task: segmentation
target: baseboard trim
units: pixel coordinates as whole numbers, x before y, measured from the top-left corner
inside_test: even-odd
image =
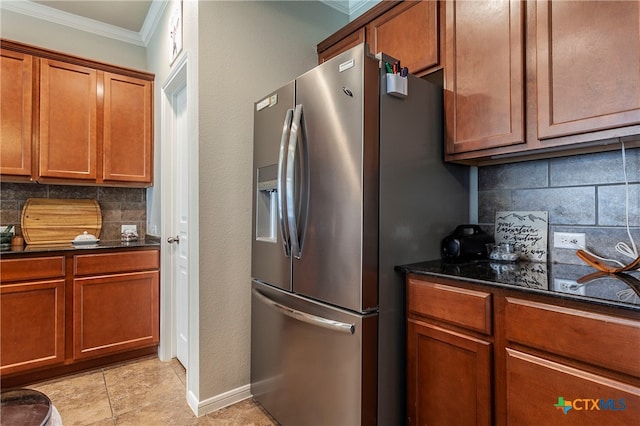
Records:
[[[242,386],[204,400],[199,402],[192,392],[188,392],[187,401],[193,412],[199,417],[218,410],[246,399],[251,397],[250,389],[250,385],[248,384]]]

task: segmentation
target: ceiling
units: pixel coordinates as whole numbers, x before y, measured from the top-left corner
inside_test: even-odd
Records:
[[[77,16],[108,24],[116,27],[140,33],[153,3],[158,3],[163,0],[81,0],[62,1],[54,0],[31,0],[31,2]],[[368,9],[380,0],[320,0],[324,3],[350,16],[354,16]]]
[[[69,1],[43,0],[39,1],[35,0],[33,2],[68,13],[112,25],[121,28],[140,33],[152,3],[152,0],[121,0],[113,1],[97,0]]]
[[[27,15],[66,26],[145,47],[149,41],[165,7],[174,0],[0,0],[0,8]],[[351,20],[363,13],[381,0],[319,0],[347,16]],[[218,1],[216,0],[197,0],[201,1]]]

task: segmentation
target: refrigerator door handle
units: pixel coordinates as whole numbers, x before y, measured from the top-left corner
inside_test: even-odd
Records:
[[[286,214],[285,198],[286,174],[286,157],[288,149],[288,143],[291,130],[291,124],[293,116],[293,109],[288,109],[285,118],[283,126],[279,152],[277,183],[277,197],[278,219],[285,257],[290,257],[291,253],[291,246],[289,232],[289,228],[286,223],[287,219]]]
[[[301,259],[303,238],[303,230],[306,224],[306,214],[308,183],[308,171],[306,167],[306,159],[305,136],[302,105],[298,104],[295,108],[292,121],[288,147],[286,170],[286,201],[287,219],[291,244],[291,254],[297,259]],[[299,180],[296,179],[296,160],[299,156]],[[296,199],[297,194],[301,199]],[[298,225],[300,219],[300,228]]]
[[[351,334],[355,334],[355,324],[344,323],[307,313],[287,307],[279,303],[272,300],[254,288],[252,292],[260,301],[277,310],[284,315],[299,321],[331,330],[342,333]]]

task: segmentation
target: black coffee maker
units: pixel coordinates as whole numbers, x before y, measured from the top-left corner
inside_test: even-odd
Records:
[[[442,240],[441,245],[441,255],[444,260],[464,261],[485,258],[487,254],[486,248],[486,244],[495,242],[494,238],[490,235],[486,233],[477,225],[464,224],[456,227],[453,232]]]

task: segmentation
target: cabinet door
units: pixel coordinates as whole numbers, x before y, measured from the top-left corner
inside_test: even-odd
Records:
[[[538,1],[537,6],[536,56],[537,60],[538,135],[541,139],[607,129],[640,123],[640,3],[636,1],[583,1],[579,2],[555,1]]]
[[[159,271],[100,276],[74,279],[73,320],[73,359],[88,358],[113,353],[152,346],[159,342]]]
[[[31,176],[32,170],[32,84],[32,56],[3,49],[0,51],[1,59],[0,66],[1,70],[0,75],[0,174],[6,175]]]
[[[152,82],[110,73],[104,73],[104,146],[103,179],[107,182],[135,182],[152,184],[152,161],[153,155],[152,132]]]
[[[320,64],[355,46],[364,42],[365,42],[365,28],[361,28],[356,31],[352,33],[327,49],[320,53],[318,59],[318,63]]]
[[[64,360],[65,322],[64,279],[21,283],[0,286],[0,360],[0,371],[3,375],[32,369],[63,362]]]
[[[407,67],[411,73],[416,74],[439,65],[439,48],[438,1],[432,0],[425,0],[421,1],[410,1],[400,4],[368,24],[367,40],[373,53],[383,52],[401,61],[401,65]]]
[[[40,160],[39,174],[41,177],[78,179],[96,181],[96,172],[97,139],[96,134],[97,92],[96,70],[89,68],[41,58],[39,154]]]
[[[542,358],[507,348],[507,423],[515,425],[531,425],[556,424],[581,426],[618,425],[630,425],[638,423],[638,408],[640,404],[640,388]]]
[[[524,10],[520,1],[450,1],[446,2],[445,49],[445,93],[446,151],[451,154],[524,143],[524,59],[523,55],[524,35]]]
[[[492,347],[491,343],[425,323],[408,320],[408,425],[490,425],[492,421],[492,387],[491,383],[492,367],[491,355]]]

